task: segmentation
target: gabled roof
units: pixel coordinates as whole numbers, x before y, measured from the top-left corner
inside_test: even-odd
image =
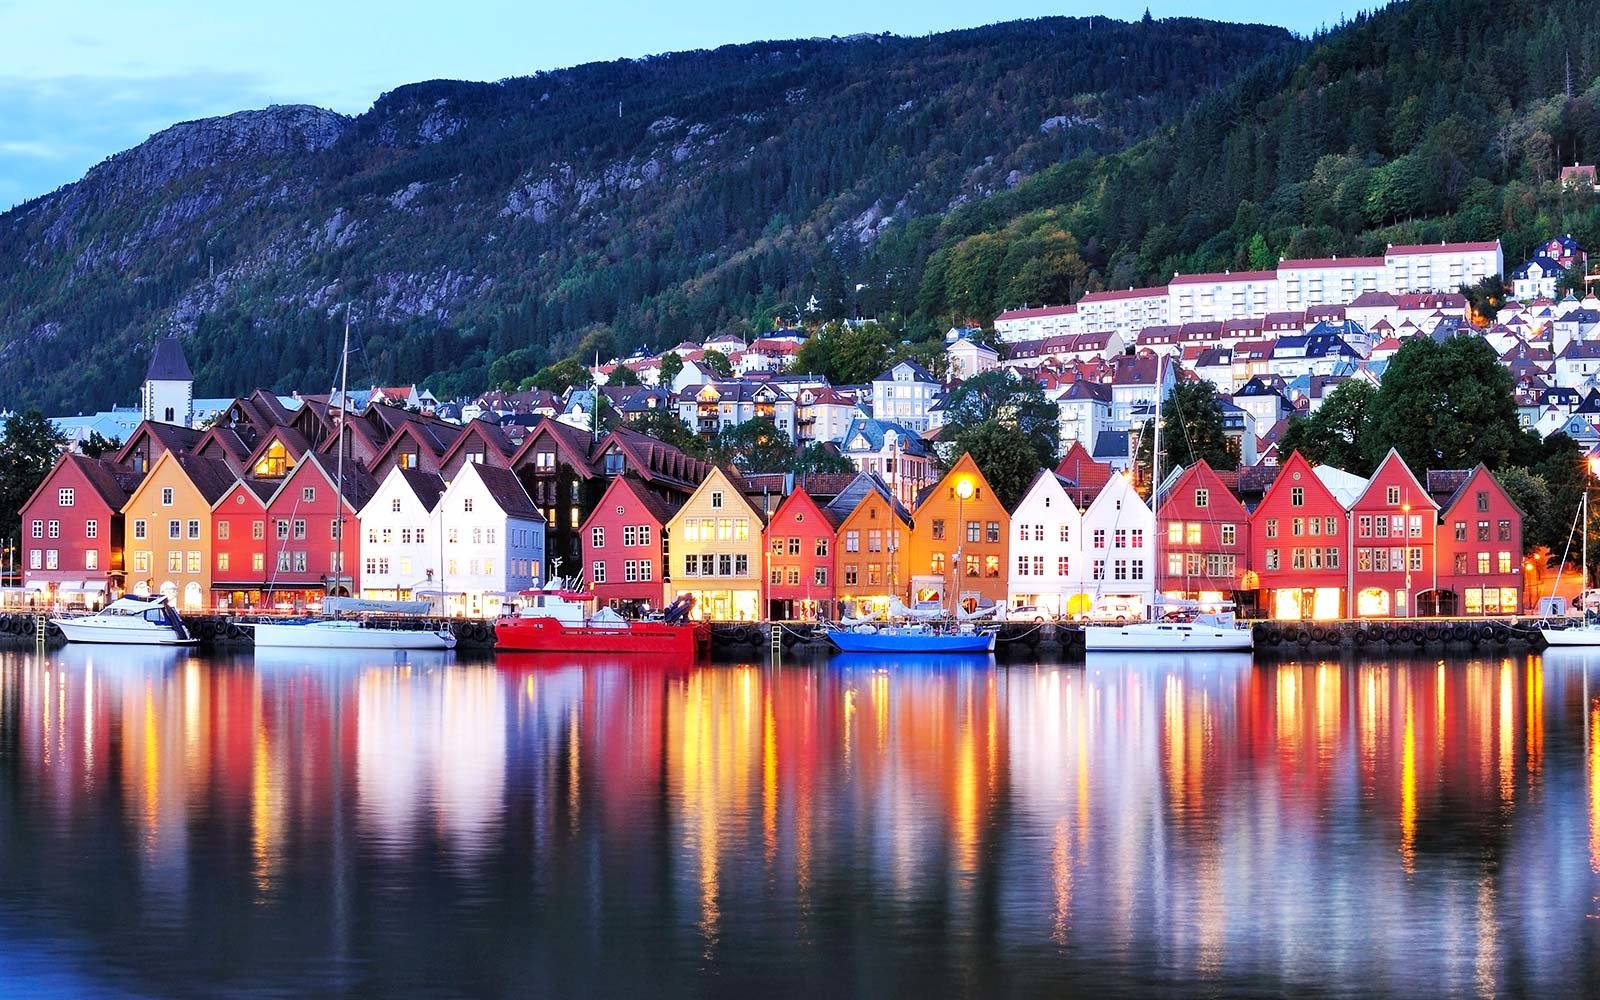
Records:
[[[531,500],[517,475],[509,469],[478,463],[470,463],[462,474],[467,475],[469,470],[478,477],[491,497],[508,516],[526,520],[542,519],[543,515]]]
[[[516,449],[510,439],[497,421],[484,419],[480,417],[466,423],[448,448],[440,458],[441,464],[446,464],[471,441],[481,441],[488,450],[495,451],[508,460]]]
[[[903,366],[908,367],[911,371],[913,377],[911,381],[938,384],[938,380],[925,367],[913,359],[906,358],[898,361],[891,365],[873,381],[877,382],[894,381],[894,371]]]
[[[859,417],[851,420],[839,442],[840,452],[847,455],[854,450],[853,442],[860,438],[865,440],[868,446],[867,451],[876,452],[884,449],[889,431],[896,435],[896,443],[903,452],[915,456],[926,456],[928,452],[925,442],[917,433],[897,423],[870,418]]]
[[[651,489],[637,476],[630,472],[614,478],[585,522],[586,528],[589,521],[616,505],[612,492],[627,492],[635,504],[648,513],[663,529],[681,507],[682,503],[669,501]]]
[[[425,509],[431,512],[436,506],[446,487],[442,479],[439,475],[415,469],[402,469],[395,470]]]
[[[877,474],[860,473],[827,506],[831,513],[829,518],[837,518],[836,525],[842,524],[870,494],[876,494],[887,503],[893,513],[904,525],[911,526],[911,514]]]
[[[125,464],[128,458],[137,451],[140,442],[147,439],[158,445],[161,451],[178,452],[192,451],[203,436],[203,432],[190,428],[146,420],[142,422],[119,450],[114,460],[118,464]]]
[[[1407,484],[1415,490],[1405,490],[1403,500],[1408,503],[1419,502],[1413,497],[1420,497],[1420,502],[1437,508],[1434,499],[1417,479],[1396,449],[1392,446],[1367,482],[1355,504],[1362,504],[1368,494],[1377,487],[1381,479],[1398,473],[1401,477],[1400,482],[1402,486]]]
[[[1114,473],[1110,463],[1096,462],[1081,441],[1073,441],[1056,467],[1055,472],[1063,477],[1080,489],[1092,489],[1096,490],[1107,482]]]

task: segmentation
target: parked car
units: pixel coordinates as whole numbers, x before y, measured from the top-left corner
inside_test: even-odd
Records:
[[[1042,623],[1051,621],[1053,616],[1046,610],[1034,605],[1018,605],[1007,609],[1004,616],[1006,621],[1031,622]]]
[[[1118,597],[1109,597],[1097,600],[1087,616],[1087,621],[1103,623],[1123,623],[1142,620],[1144,616],[1144,607],[1142,602],[1136,598]]]

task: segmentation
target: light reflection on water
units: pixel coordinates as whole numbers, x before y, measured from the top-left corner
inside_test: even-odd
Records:
[[[1016,993],[1077,987],[1099,993],[1581,992],[1594,974],[1600,864],[1600,697],[1600,657],[1573,651],[1493,659],[1251,662],[1248,657],[1096,657],[1086,666],[991,666],[987,659],[686,667],[522,657],[477,664],[446,654],[297,654],[217,659],[178,651],[69,648],[56,655],[0,654],[0,964],[44,992],[171,995],[244,992],[514,995],[741,991],[762,983],[822,993]]]

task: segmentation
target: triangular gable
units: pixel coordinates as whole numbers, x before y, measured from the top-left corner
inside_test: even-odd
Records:
[[[1190,517],[1199,514],[1200,509],[1195,505],[1194,494],[1195,489],[1206,489],[1209,493],[1207,507],[1203,509],[1211,516],[1229,520],[1248,520],[1248,513],[1243,504],[1226,485],[1218,474],[1205,460],[1201,459],[1193,465],[1183,470],[1176,480],[1163,487],[1158,515],[1170,518],[1175,516]]]
[[[1379,489],[1394,485],[1400,486],[1405,502],[1414,503],[1418,497],[1428,506],[1438,509],[1438,505],[1417,479],[1396,449],[1391,448],[1368,480],[1368,485],[1357,498],[1352,508],[1369,506],[1369,496],[1377,495]],[[1388,506],[1386,498],[1381,501],[1372,501],[1372,506]]]
[[[688,509],[703,492],[710,492],[718,488],[723,489],[725,497],[731,497],[746,508],[758,525],[764,525],[767,519],[760,509],[745,494],[738,483],[720,466],[712,466],[705,479],[690,497],[683,507],[673,515],[672,522],[676,522],[684,510]]]
[[[510,465],[513,469],[521,468],[530,461],[525,457],[539,450],[541,444],[552,444],[554,452],[585,477],[592,475],[592,466],[587,449],[578,447],[566,432],[580,434],[584,433],[548,417],[540,417],[539,421],[530,429],[521,446],[512,457]]]
[[[257,446],[248,456],[245,467],[259,475],[266,475],[260,469],[263,461],[275,442],[280,445],[286,454],[286,459],[291,467],[297,467],[311,450],[310,441],[294,426],[280,426],[273,428],[261,438]]]
[[[496,455],[501,459],[498,464],[509,468],[509,460],[515,450],[497,424],[478,419],[467,422],[453,442],[440,458],[441,466],[447,465],[472,442],[482,443],[485,456]]]
[[[1279,472],[1266,492],[1256,510],[1266,508],[1280,488],[1287,489],[1291,486],[1301,486],[1318,491],[1327,499],[1342,509],[1347,507],[1332,490],[1317,476],[1315,467],[1296,449],[1278,465]]]
[[[994,496],[991,486],[970,453],[964,453],[937,483],[925,490],[918,500],[917,508],[918,512],[941,491],[955,488],[949,484],[959,481],[964,476],[974,478],[976,489],[984,492],[974,492],[974,499],[980,499],[985,496]]]
[[[811,516],[818,518],[821,522],[829,526],[830,530],[836,530],[843,519],[824,505],[819,504],[804,488],[796,487],[780,503],[773,513],[772,520],[777,521],[782,516],[786,516],[791,507],[800,507]]]
[[[282,497],[293,494],[285,492],[302,488],[304,479],[310,477],[318,479],[330,489],[338,492],[335,473],[324,464],[324,459],[313,453],[307,453],[301,462],[287,474],[267,502],[267,507],[271,508]],[[344,469],[345,481],[341,497],[344,506],[353,516],[369,500],[375,488],[370,476],[347,462]],[[373,485],[364,486],[362,480]]]

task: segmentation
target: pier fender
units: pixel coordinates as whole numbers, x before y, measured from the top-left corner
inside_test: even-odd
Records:
[[[1436,642],[1440,640],[1441,636],[1441,630],[1439,626],[1435,625],[1430,625],[1425,627],[1424,634],[1427,642]]]
[[[1310,632],[1310,638],[1312,642],[1319,643],[1325,642],[1328,636],[1326,630],[1319,626],[1314,626]]]

